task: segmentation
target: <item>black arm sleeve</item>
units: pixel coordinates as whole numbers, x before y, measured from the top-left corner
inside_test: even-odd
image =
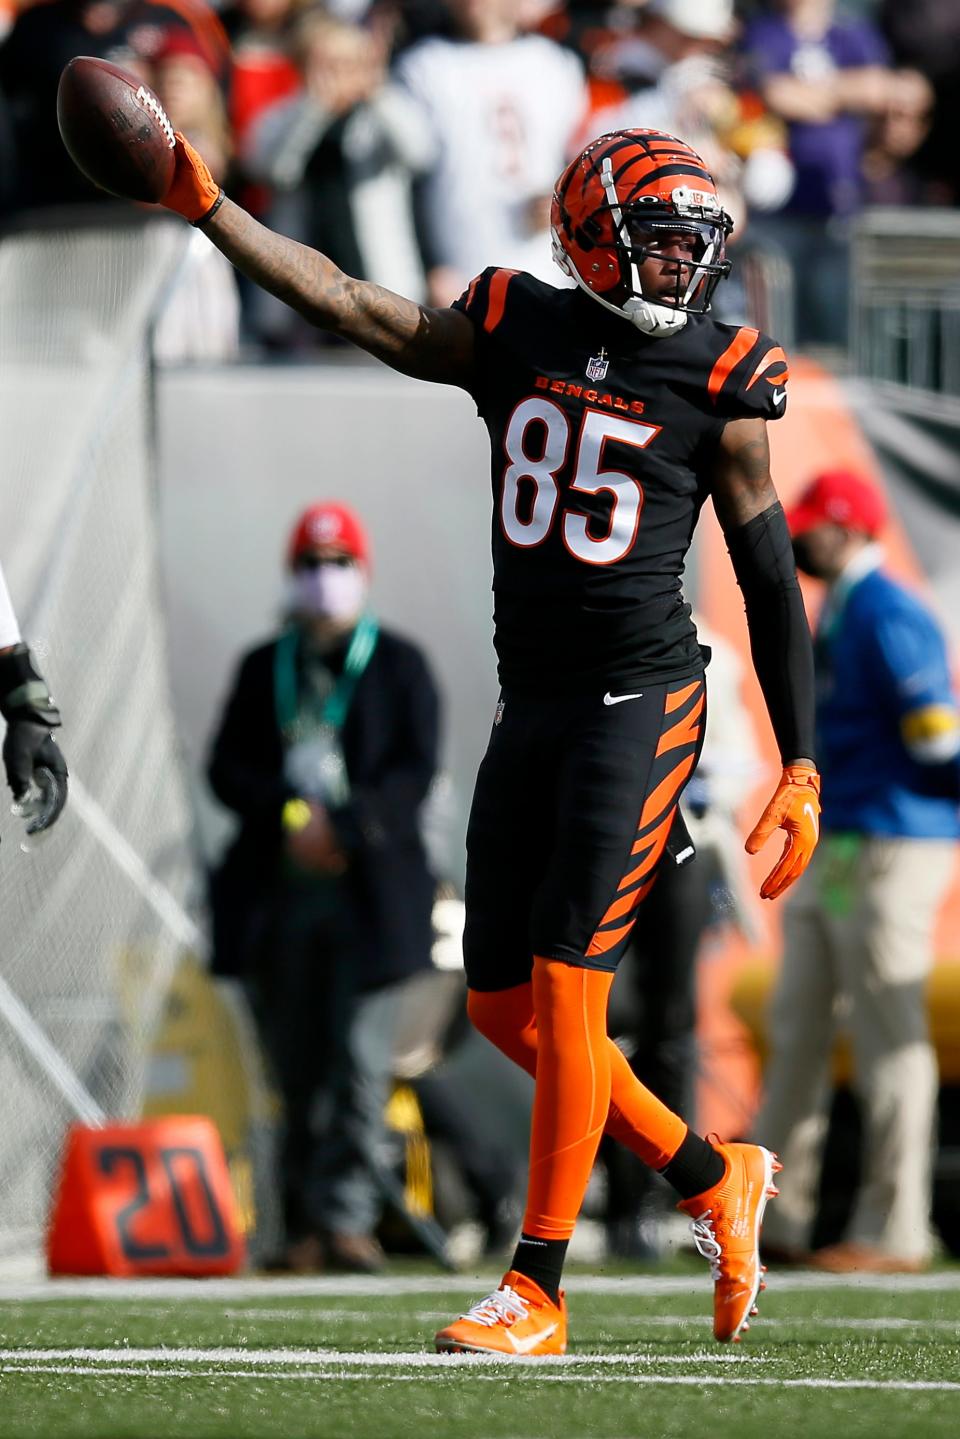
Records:
[[[811,637],[794,564],[790,539],[783,508],[778,502],[726,536],[737,581],[743,593],[753,661],[784,764],[800,758],[814,759],[814,669]]]

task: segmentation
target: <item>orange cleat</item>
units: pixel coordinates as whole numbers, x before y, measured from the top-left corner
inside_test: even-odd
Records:
[[[737,1341],[749,1327],[748,1320],[757,1313],[757,1296],[765,1286],[759,1252],[761,1225],[768,1198],[778,1195],[772,1177],[783,1168],[775,1155],[761,1146],[740,1143],[722,1144],[712,1135],[710,1141],[725,1161],[725,1176],[714,1186],[700,1195],[681,1202],[677,1208],[692,1217],[691,1229],[698,1252],[709,1261],[714,1285],[714,1336],[720,1342]]]
[[[492,1353],[513,1356],[557,1355],[565,1353],[567,1340],[567,1310],[562,1290],[559,1305],[555,1304],[533,1280],[516,1271],[509,1271],[496,1291],[474,1305],[454,1322],[435,1335],[437,1352]]]

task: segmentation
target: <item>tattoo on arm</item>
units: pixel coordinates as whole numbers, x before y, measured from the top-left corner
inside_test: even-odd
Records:
[[[716,513],[725,533],[741,526],[777,502],[777,496],[770,473],[769,447],[765,421],[759,417],[729,421],[721,436],[713,479],[712,489]]]
[[[348,276],[323,254],[266,228],[236,204],[225,201],[202,230],[238,269],[259,286],[291,306],[316,326],[342,336],[402,373],[450,384],[469,384],[474,364],[473,323],[459,311],[433,309],[403,298],[377,285]]]

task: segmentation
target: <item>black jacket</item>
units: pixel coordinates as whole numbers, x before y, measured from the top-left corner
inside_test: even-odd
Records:
[[[348,804],[332,813],[335,830],[351,862],[342,884],[355,940],[353,944],[358,986],[367,989],[402,977],[430,964],[433,887],[419,830],[419,811],[436,771],[440,721],[438,692],[423,655],[412,643],[381,629],[374,652],[356,686],[340,737],[352,794]],[[273,692],[276,639],[247,653],[242,659],[213,742],[208,774],[215,795],[241,818],[241,830],[212,881],[215,972],[246,973],[260,960],[257,951],[266,915],[281,886],[282,806],[292,794],[283,776],[283,748]]]

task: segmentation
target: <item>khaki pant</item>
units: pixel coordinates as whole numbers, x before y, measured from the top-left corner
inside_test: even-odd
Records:
[[[931,1170],[937,1086],[936,1058],[928,1036],[925,984],[932,962],[932,928],[952,875],[957,849],[952,841],[826,835],[785,910],[783,961],[770,1016],[771,1056],[767,1071],[765,1099],[755,1127],[759,1140],[779,1152],[785,1168],[778,1181],[782,1197],[766,1211],[764,1239],[781,1247],[808,1249],[814,1220],[827,1115],[830,1057],[837,1028],[848,1033],[854,1054],[855,1086],[864,1123],[863,1180],[846,1236],[900,1258],[921,1259],[930,1255]]]

